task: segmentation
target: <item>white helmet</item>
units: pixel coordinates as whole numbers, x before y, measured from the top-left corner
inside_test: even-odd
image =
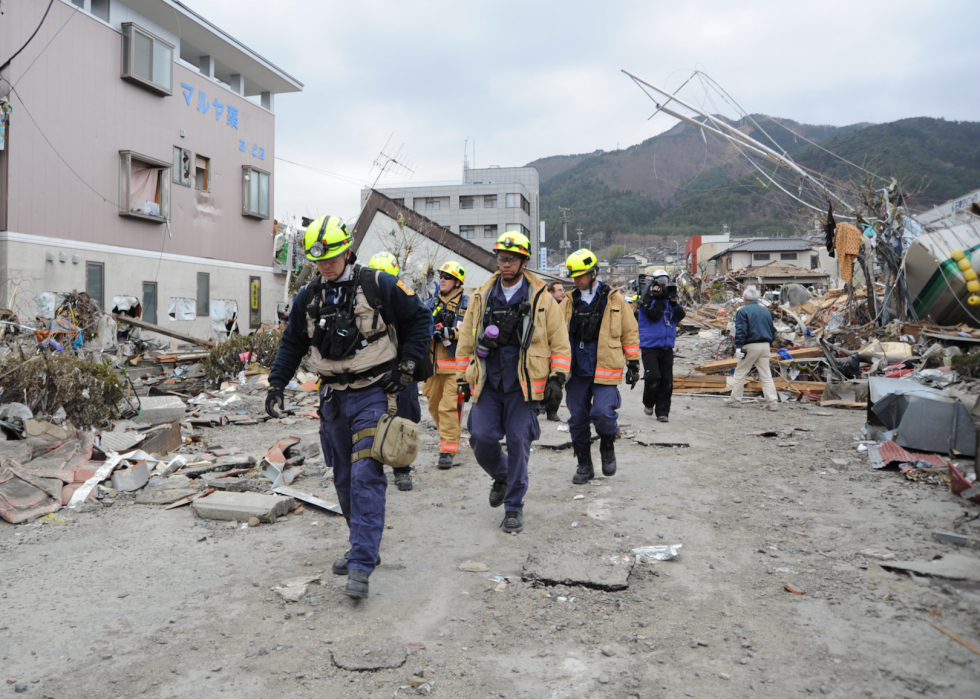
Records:
[[[664,277],[668,277],[669,279],[669,275],[667,271],[662,269],[658,269],[653,272],[651,276],[655,278],[663,276]]]

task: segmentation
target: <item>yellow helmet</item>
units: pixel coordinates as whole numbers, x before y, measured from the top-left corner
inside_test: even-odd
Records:
[[[465,272],[464,268],[460,266],[458,262],[454,261],[448,261],[439,268],[439,272],[450,275],[455,278],[461,283],[465,283]]]
[[[369,261],[369,268],[383,271],[397,277],[399,274],[399,264],[396,256],[389,252],[385,251],[381,251],[372,256]]]
[[[340,255],[347,251],[353,244],[353,237],[346,225],[339,217],[326,215],[318,218],[311,222],[307,228],[304,237],[304,251],[307,259],[314,261],[329,259]]]
[[[567,276],[570,278],[581,276],[596,269],[597,259],[595,255],[589,250],[584,248],[578,250],[570,255],[566,261]]]
[[[493,249],[495,251],[501,251],[517,253],[530,259],[530,242],[527,236],[517,231],[508,231],[498,237]]]

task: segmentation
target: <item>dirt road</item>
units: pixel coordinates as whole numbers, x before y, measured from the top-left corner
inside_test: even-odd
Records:
[[[189,508],[166,511],[119,500],[95,513],[61,512],[69,524],[0,525],[0,675],[7,693],[43,697],[384,697],[426,694],[444,697],[793,697],[977,697],[980,693],[980,657],[932,626],[932,622],[980,646],[980,591],[914,581],[881,568],[897,561],[964,557],[976,567],[979,552],[935,542],[933,530],[980,535],[977,510],[940,487],[904,481],[898,472],[874,472],[855,447],[864,413],[785,405],[775,415],[752,406],[733,411],[716,398],[676,396],[669,425],[644,416],[637,391],[624,391],[623,432],[638,437],[618,441],[619,474],[574,487],[572,450],[534,450],[523,534],[506,536],[497,528],[504,512],[487,507],[490,482],[469,453],[448,473],[434,468],[438,437],[428,428],[413,492],[390,490],[381,566],[371,578],[371,599],[354,604],[328,566],[346,549],[344,520],[311,509],[253,529],[196,519]],[[542,567],[606,571],[611,559],[639,546],[683,543],[679,560],[633,565],[625,591],[523,582],[520,575],[530,555]],[[261,426],[207,429],[209,442],[258,454],[288,433],[316,441],[315,422],[286,426],[271,421]],[[300,603],[285,603],[270,589],[289,579],[323,573]],[[328,472],[299,479],[295,486],[335,502]],[[544,439],[568,437],[542,421]],[[488,572],[461,572],[464,562],[483,563]],[[397,667],[372,671],[345,670],[356,665]],[[690,445],[685,447],[642,446],[639,441]],[[685,338],[679,352],[690,354],[694,339]],[[774,429],[777,437],[753,436]]]

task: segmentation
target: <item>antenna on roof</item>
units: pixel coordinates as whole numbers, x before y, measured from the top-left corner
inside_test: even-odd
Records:
[[[371,187],[373,189],[384,174],[388,172],[398,172],[411,178],[415,172],[415,165],[403,154],[404,144],[400,145],[397,150],[392,153],[389,149],[389,145],[394,135],[394,131],[374,161],[371,169],[377,168],[379,172]]]

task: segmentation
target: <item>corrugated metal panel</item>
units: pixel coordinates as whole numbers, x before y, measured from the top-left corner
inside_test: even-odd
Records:
[[[875,469],[883,468],[892,463],[902,463],[923,461],[945,469],[948,465],[947,461],[937,454],[930,454],[909,452],[891,440],[873,445],[869,445],[869,456]]]

